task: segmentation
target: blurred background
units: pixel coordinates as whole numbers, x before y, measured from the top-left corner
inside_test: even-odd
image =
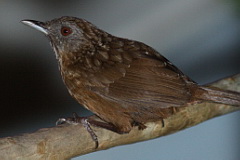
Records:
[[[201,84],[205,84],[240,72],[240,6],[239,0],[147,0],[123,0],[119,1],[105,0],[76,0],[68,1],[56,0],[48,1],[44,0],[38,1],[27,0],[23,1],[11,0],[0,0],[0,7],[0,108],[0,137],[11,136],[34,131],[41,128],[54,126],[57,118],[71,116],[73,111],[83,115],[91,113],[83,109],[68,93],[62,81],[54,54],[46,37],[42,34],[20,23],[21,19],[31,19],[43,21],[49,20],[66,15],[79,17],[86,19],[102,29],[114,35],[144,42],[157,50],[171,61],[194,80]],[[240,113],[236,112],[210,120],[199,125],[169,136],[129,145],[115,147],[105,151],[100,151],[75,158],[75,160],[89,159],[94,160],[106,160],[110,159],[119,160],[125,159],[130,160],[157,160],[161,159],[168,160],[176,159],[181,160],[193,159],[198,160],[206,159],[217,160],[235,160],[240,159],[240,129],[239,125]]]

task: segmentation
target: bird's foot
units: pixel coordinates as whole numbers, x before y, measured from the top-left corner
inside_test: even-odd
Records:
[[[129,130],[128,132],[124,131],[122,131],[118,128],[112,124],[104,121],[98,118],[100,120],[96,120],[96,116],[95,119],[93,116],[85,117],[81,117],[77,115],[78,114],[74,112],[73,115],[73,117],[63,118],[59,118],[55,125],[57,125],[65,123],[76,125],[78,124],[82,124],[84,126],[91,136],[91,137],[95,143],[96,144],[95,147],[97,149],[99,144],[97,135],[95,133],[91,127],[90,125],[97,127],[106,129],[114,132],[120,134],[129,133]]]
[[[88,117],[80,117],[76,114],[78,113],[73,113],[73,117],[63,118],[59,118],[57,122],[56,121],[56,125],[62,124],[65,123],[76,125],[77,124],[82,124],[84,126],[91,136],[91,137],[95,143],[95,148],[97,149],[99,144],[98,142],[98,138],[96,134],[94,132],[90,125],[89,120],[88,122]]]

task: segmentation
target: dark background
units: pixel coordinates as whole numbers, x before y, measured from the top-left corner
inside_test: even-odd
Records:
[[[107,0],[103,1],[97,0],[62,1],[58,0],[47,1],[43,0],[39,1],[19,1],[13,0],[7,1],[1,0],[0,5],[0,108],[0,137],[11,136],[34,131],[41,128],[54,126],[56,120],[60,117],[71,116],[72,112],[77,112],[82,115],[91,113],[85,110],[71,98],[62,82],[54,54],[44,35],[20,23],[21,19],[33,19],[43,21],[66,15],[84,18],[93,23],[100,28],[110,33],[118,36],[141,41],[153,47],[166,57],[193,79],[201,84],[208,83],[240,72],[240,22],[239,1],[227,0],[173,0],[169,1],[163,0],[134,0],[130,1],[126,0],[117,1]],[[82,156],[75,159],[113,159],[117,160],[128,159],[150,160],[167,159],[188,159],[235,160],[240,158],[240,130],[239,123],[240,113],[236,112],[203,123],[197,126],[172,135],[144,142],[112,148],[106,151],[97,152]]]

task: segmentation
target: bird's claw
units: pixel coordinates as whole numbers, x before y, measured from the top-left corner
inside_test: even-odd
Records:
[[[74,125],[80,124],[79,123],[83,125],[86,130],[88,131],[91,136],[91,137],[95,143],[95,148],[97,149],[99,144],[98,141],[97,135],[96,135],[91,127],[87,117],[80,117],[75,113],[73,113],[73,117],[64,118],[60,118],[56,121],[56,125],[60,125],[61,124],[66,123]]]

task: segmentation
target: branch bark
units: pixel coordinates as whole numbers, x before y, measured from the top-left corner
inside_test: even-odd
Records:
[[[188,105],[175,114],[164,120],[165,127],[162,127],[162,122],[160,121],[152,123],[147,123],[147,128],[140,132],[136,127],[128,134],[120,135],[101,128],[92,127],[97,135],[99,140],[99,148],[95,150],[95,143],[91,138],[89,134],[82,125],[67,125],[67,124],[55,127],[41,129],[33,133],[28,133],[21,135],[12,137],[0,138],[0,159],[22,159],[26,160],[31,159],[47,159],[51,160],[60,159],[68,159],[72,157],[81,155],[92,152],[109,148],[115,146],[137,142],[155,138],[173,133],[198,124],[214,117],[226,114],[240,109],[240,107],[235,107],[226,105],[210,103],[202,103],[200,104]],[[225,89],[232,90],[240,92],[240,74],[216,82],[210,85]]]

